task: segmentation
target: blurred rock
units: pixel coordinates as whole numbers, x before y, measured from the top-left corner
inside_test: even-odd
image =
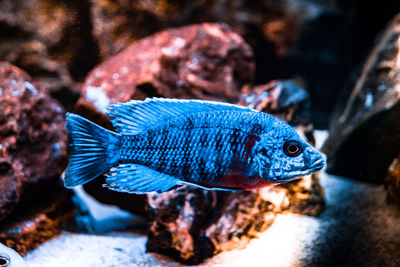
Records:
[[[260,85],[253,87],[247,86],[243,88],[240,98],[239,105],[247,106],[273,115],[287,122],[292,125],[305,125],[311,123],[310,104],[309,94],[294,81],[288,80],[278,81],[280,80],[275,80],[264,85]]]
[[[289,1],[279,1],[269,0],[261,2],[243,1],[237,1],[233,3],[219,0],[203,1],[138,1],[134,2],[119,0],[92,1],[91,10],[94,28],[94,35],[98,41],[102,57],[106,58],[115,54],[128,46],[132,42],[167,28],[211,21],[224,22],[232,26],[234,30],[242,36],[254,46],[258,46],[263,39],[268,40],[275,45],[276,54],[285,55],[294,47],[302,24],[318,15],[325,10],[335,8],[336,1],[332,0],[324,2],[312,0],[305,0],[293,2]]]
[[[60,181],[55,181],[43,188],[47,193],[32,199],[28,202],[26,201],[18,205],[18,209],[8,218],[1,223],[0,230],[0,242],[13,249],[22,255],[24,255],[46,241],[60,234],[63,229],[74,230],[75,226],[73,222],[74,216],[73,204],[71,200],[71,193],[64,188]]]
[[[7,61],[29,72],[35,81],[40,81],[43,88],[63,102],[67,107],[71,107],[71,103],[76,101],[79,88],[74,80],[82,80],[86,74],[98,61],[96,46],[92,39],[89,15],[89,3],[85,1],[75,1],[63,0],[55,2],[48,0],[2,0],[0,4],[0,60]]]
[[[388,173],[385,178],[385,188],[387,192],[387,200],[389,203],[393,203],[397,205],[400,209],[400,156],[397,156],[393,161],[388,170]]]
[[[324,207],[323,194],[316,175],[309,175],[300,180],[284,185],[253,191],[223,192],[219,191],[210,191],[189,187],[182,187],[163,194],[149,196],[148,205],[148,217],[150,224],[147,246],[147,252],[155,252],[170,256],[186,264],[198,264],[218,253],[228,250],[244,248],[250,240],[257,237],[259,233],[265,231],[273,222],[277,214],[285,211],[299,213],[307,215],[316,216],[320,214]]]
[[[333,174],[350,177],[376,183],[383,183],[386,174],[389,166],[400,151],[400,141],[398,137],[400,133],[399,117],[400,113],[400,29],[400,14],[391,21],[386,29],[381,35],[375,47],[366,61],[361,74],[343,110],[340,110],[332,124],[330,135],[323,148],[328,157],[328,172]]]
[[[324,207],[323,193],[319,183],[317,174],[306,176],[299,180],[279,186],[265,188],[260,190],[231,192],[211,191],[203,190],[191,187],[183,187],[161,194],[149,196],[148,205],[148,217],[151,222],[148,235],[147,251],[168,255],[185,264],[198,264],[210,257],[225,250],[245,247],[248,242],[270,226],[278,213],[286,211],[316,216],[320,214]],[[309,100],[306,92],[291,81],[275,81],[267,85],[255,87],[254,91],[247,89],[248,93],[242,95],[240,103],[251,106],[259,110],[268,111],[281,118],[292,119],[298,116],[292,113],[297,111],[299,115],[310,114],[305,111],[309,105],[305,105]],[[306,137],[306,130],[312,138],[309,142],[314,143],[312,131],[312,125],[307,117],[297,119],[299,133]]]
[[[136,42],[129,47],[92,70],[86,79],[78,106],[79,112],[88,116],[98,118],[110,103],[124,102],[130,99],[142,99],[146,97],[155,96],[183,98],[218,99],[237,101],[242,86],[251,82],[254,71],[254,66],[251,49],[240,36],[235,33],[225,24],[217,24],[206,23],[167,30],[153,35]]]
[[[31,79],[24,71],[3,61],[0,65],[0,221],[15,211],[21,202],[28,203],[38,197],[50,193],[41,191],[51,182],[60,177],[67,164],[67,137],[64,125],[64,111],[57,102],[49,97],[40,86],[31,83]]]

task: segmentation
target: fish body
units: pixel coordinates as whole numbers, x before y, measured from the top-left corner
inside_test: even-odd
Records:
[[[207,189],[236,190],[260,188],[271,184],[289,181],[322,168],[325,163],[320,153],[300,138],[293,128],[284,122],[270,115],[247,108],[218,102],[194,100],[156,99],[141,101],[132,101],[122,104],[111,105],[108,114],[118,133],[108,131],[75,114],[67,114],[67,126],[72,153],[65,179],[66,186],[70,187],[85,183],[107,171],[107,187],[113,190],[135,193],[162,192],[181,185],[191,185]]]

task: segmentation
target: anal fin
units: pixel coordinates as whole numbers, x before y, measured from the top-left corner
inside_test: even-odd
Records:
[[[121,192],[141,194],[155,192],[159,193],[167,191],[171,189],[177,185],[182,185],[178,179],[172,176],[165,174],[161,173],[157,171],[147,167],[139,164],[122,164],[117,167],[111,169],[107,175],[106,182],[107,182],[106,187],[112,190]]]

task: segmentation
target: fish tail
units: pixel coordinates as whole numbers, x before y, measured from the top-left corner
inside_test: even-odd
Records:
[[[66,117],[67,118],[66,125],[69,135],[68,141],[71,152],[69,164],[65,176],[64,185],[69,188],[84,184],[99,176],[118,164],[120,147],[120,135],[103,128],[84,118],[76,114],[68,113],[67,112]]]

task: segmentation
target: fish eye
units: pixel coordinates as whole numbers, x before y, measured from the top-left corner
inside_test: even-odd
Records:
[[[5,267],[9,266],[10,261],[7,257],[3,256],[0,256],[0,267]]]
[[[289,141],[285,142],[283,146],[283,150],[286,155],[291,157],[295,157],[299,155],[302,151],[302,149],[300,143],[296,141],[290,140],[292,141]]]

